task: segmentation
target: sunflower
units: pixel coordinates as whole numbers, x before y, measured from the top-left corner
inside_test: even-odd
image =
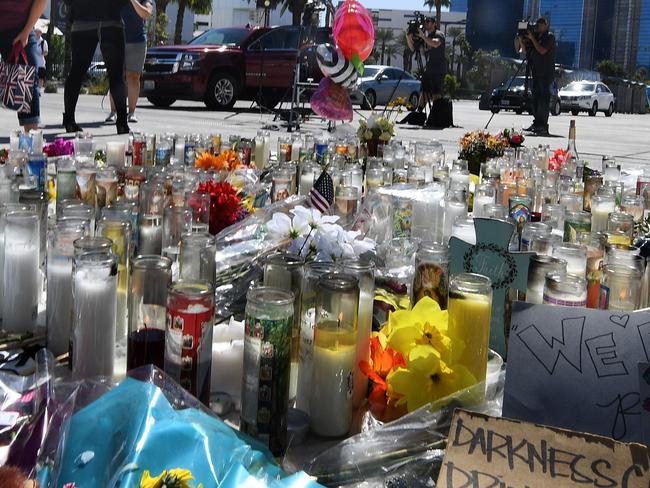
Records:
[[[174,468],[169,470],[165,470],[159,475],[155,477],[151,476],[149,471],[145,470],[140,481],[140,488],[193,488],[193,486],[188,483],[195,479],[189,470],[180,468]],[[196,488],[202,488],[203,484],[199,484]]]

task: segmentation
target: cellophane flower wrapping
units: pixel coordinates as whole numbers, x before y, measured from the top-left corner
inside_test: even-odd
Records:
[[[286,475],[263,446],[225,424],[161,371],[152,367],[144,367],[130,372],[130,377],[115,388],[109,383],[86,380],[69,385],[72,394],[57,409],[40,453],[37,474],[41,487],[145,487],[164,472],[183,472],[190,481],[184,486],[233,488],[242,486],[295,487],[319,487],[317,483],[303,472]]]

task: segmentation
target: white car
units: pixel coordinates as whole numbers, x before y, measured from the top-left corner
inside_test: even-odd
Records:
[[[613,114],[615,106],[615,99],[614,95],[611,91],[604,83],[595,81],[574,81],[567,85],[559,91],[561,110],[566,111],[570,111],[573,115],[577,115],[581,111],[587,111],[590,116],[595,116],[598,111],[604,112],[605,116],[609,117]]]

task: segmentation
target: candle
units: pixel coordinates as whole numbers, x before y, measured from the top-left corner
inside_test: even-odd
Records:
[[[463,273],[453,277],[450,281],[450,287],[448,308],[449,316],[449,336],[458,338],[463,347],[458,359],[458,363],[468,369],[477,383],[485,380],[489,347],[492,294],[491,282],[489,278],[481,275],[469,273]]]
[[[339,186],[336,191],[335,204],[335,215],[340,217],[338,224],[344,227],[348,226],[352,224],[356,215],[357,207],[360,195],[359,189],[353,186]]]
[[[216,325],[213,330],[212,361],[211,388],[212,394],[219,392],[229,394],[237,410],[241,410],[241,400],[244,354],[244,322],[237,322],[231,317],[230,322]]]
[[[445,207],[443,237],[443,242],[447,242],[452,234],[453,225],[457,218],[467,216],[467,206],[465,202],[447,200]]]
[[[413,202],[412,223],[412,236],[423,240],[427,240],[441,242],[443,237],[444,213],[445,210],[444,201],[445,191],[443,185],[436,182],[417,191]]]
[[[597,194],[592,196],[591,201],[591,230],[594,232],[599,232],[607,229],[607,221],[609,214],[615,211],[615,200],[613,195],[605,194],[601,195]]]
[[[57,204],[66,199],[71,199],[76,197],[76,170],[73,159],[69,158],[60,158],[56,164],[56,199]]]
[[[546,304],[573,307],[585,307],[587,302],[587,283],[585,279],[572,275],[559,272],[551,272],[546,275],[543,296],[543,303]]]
[[[642,271],[629,266],[623,265],[619,261],[615,264],[608,264],[604,266],[603,275],[603,281],[601,285],[601,295],[602,303],[607,310],[616,311],[633,311],[639,308],[641,296],[642,276]]]
[[[584,279],[586,277],[587,259],[587,251],[585,247],[579,244],[565,243],[561,243],[553,247],[553,255],[558,258],[563,259],[567,262],[566,270],[569,275],[573,275]]]
[[[543,296],[546,276],[549,272],[562,273],[566,273],[566,261],[552,256],[542,255],[533,255],[530,260],[527,288],[525,300],[528,303],[540,304],[543,303]]]
[[[139,227],[138,254],[143,255],[150,254],[161,255],[162,249],[162,238],[163,234],[162,227],[162,217],[158,215],[143,215],[139,222]]]
[[[117,260],[114,255],[102,253],[83,253],[74,257],[72,282],[74,310],[71,340],[71,358],[73,379],[82,379],[99,375],[111,377],[114,372],[115,340],[115,329],[117,302]]]
[[[456,218],[456,219],[452,227],[452,236],[462,240],[472,245],[476,245],[476,233],[474,225],[474,221],[472,217],[464,217],[460,216]]]
[[[276,202],[290,197],[292,180],[291,172],[285,168],[281,168],[273,172],[272,178],[271,201]]]
[[[113,168],[108,168],[97,172],[96,179],[97,205],[100,209],[113,203],[117,198],[118,176]]]
[[[96,205],[96,168],[89,165],[78,167],[76,173],[77,194],[77,198],[91,206],[94,209]]]
[[[108,141],[106,144],[106,162],[107,166],[116,166],[121,167],[125,165],[125,160],[126,146],[124,142],[118,141]]]
[[[214,284],[216,276],[215,261],[216,247],[215,238],[206,232],[185,233],[181,238],[179,260],[179,274],[181,279],[190,280],[200,280],[207,281]]]
[[[449,261],[449,250],[447,245],[443,245],[435,242],[424,241],[419,244],[415,258],[415,270],[411,292],[411,301],[413,305],[426,296],[428,296],[436,301],[442,310],[446,310],[448,301]]]

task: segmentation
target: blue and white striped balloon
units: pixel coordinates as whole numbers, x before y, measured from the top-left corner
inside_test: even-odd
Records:
[[[317,61],[321,70],[325,76],[330,78],[336,83],[344,87],[349,88],[356,83],[358,76],[357,72],[351,62],[345,58],[340,49],[328,43],[317,45],[316,54]]]

